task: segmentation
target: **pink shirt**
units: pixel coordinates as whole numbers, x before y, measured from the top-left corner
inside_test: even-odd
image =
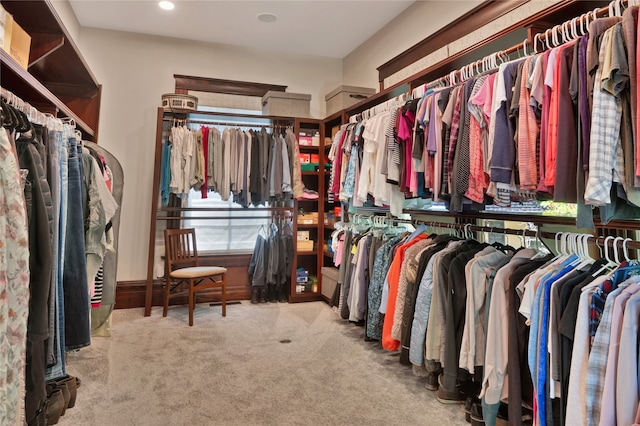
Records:
[[[616,297],[612,314],[609,348],[601,404],[600,425],[612,425],[616,424],[616,405],[615,401],[616,389],[616,376],[618,361],[619,346],[622,327],[624,310],[626,303],[632,295],[636,293],[640,288],[637,284],[631,284]]]

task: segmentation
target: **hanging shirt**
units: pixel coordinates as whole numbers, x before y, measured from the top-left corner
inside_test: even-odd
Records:
[[[610,76],[610,69],[605,70],[607,53],[612,34],[612,28],[604,33],[599,54],[600,63],[604,65],[599,67],[596,73],[593,101],[590,147],[589,174],[585,190],[585,204],[600,206],[611,203],[610,192],[612,182],[622,182],[620,163],[622,159],[622,151],[620,141],[620,121],[622,113],[621,103],[617,102],[614,94],[607,90],[610,86],[599,84]],[[609,71],[607,75],[605,71]]]

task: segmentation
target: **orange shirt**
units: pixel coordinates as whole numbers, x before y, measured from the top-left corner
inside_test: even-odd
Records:
[[[382,347],[390,351],[395,351],[399,349],[400,345],[400,341],[393,339],[392,335],[392,331],[397,299],[401,268],[406,250],[423,239],[427,238],[427,234],[422,233],[409,242],[397,248],[394,258],[389,269],[387,277],[389,286],[387,306],[384,320],[382,336]]]

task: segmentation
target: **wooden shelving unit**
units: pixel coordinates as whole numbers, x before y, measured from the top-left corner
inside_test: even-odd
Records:
[[[46,0],[20,1],[2,1],[2,6],[13,15],[14,19],[32,38],[28,70],[23,68],[8,54],[0,49],[0,85],[41,111],[62,118],[69,118],[75,121],[77,129],[81,131],[85,139],[97,142],[98,132],[101,87],[74,43],[50,1]]]
[[[295,201],[296,220],[294,222],[294,239],[296,238],[298,229],[308,231],[311,239],[315,241],[314,250],[307,252],[296,252],[293,269],[289,302],[300,302],[320,300],[321,278],[321,269],[323,260],[322,249],[323,222],[324,212],[323,205],[324,195],[322,190],[324,183],[324,173],[320,172],[324,163],[324,156],[319,146],[299,145],[300,153],[319,154],[319,171],[302,171],[302,180],[306,188],[317,191],[319,195],[319,199],[303,199]],[[301,129],[315,133],[319,133],[321,143],[324,139],[324,131],[322,120],[312,119],[301,119],[297,118],[294,125],[296,136],[299,142]],[[298,292],[296,271],[300,267],[306,269],[310,275],[317,278],[316,291],[310,291]],[[297,219],[297,212],[302,209],[306,212],[318,213],[318,224],[298,224]]]

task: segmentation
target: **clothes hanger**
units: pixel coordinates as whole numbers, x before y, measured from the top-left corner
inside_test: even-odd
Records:
[[[612,236],[609,236],[605,237],[603,245],[604,245],[604,252],[606,263],[597,271],[591,276],[596,277],[598,276],[606,270],[614,267],[617,266],[609,257],[608,250],[608,240],[610,239],[614,239],[614,237]]]
[[[613,246],[615,263],[618,264],[620,264],[621,263],[619,259],[619,252],[617,246],[617,242],[625,239],[622,237],[615,237],[613,241]]]
[[[526,248],[526,229],[527,228],[523,229],[523,233],[520,235],[521,241],[521,248]]]
[[[633,241],[631,238],[625,238],[622,245],[624,257],[627,262],[630,262],[631,260],[629,257],[629,255],[627,245],[628,242]]]

